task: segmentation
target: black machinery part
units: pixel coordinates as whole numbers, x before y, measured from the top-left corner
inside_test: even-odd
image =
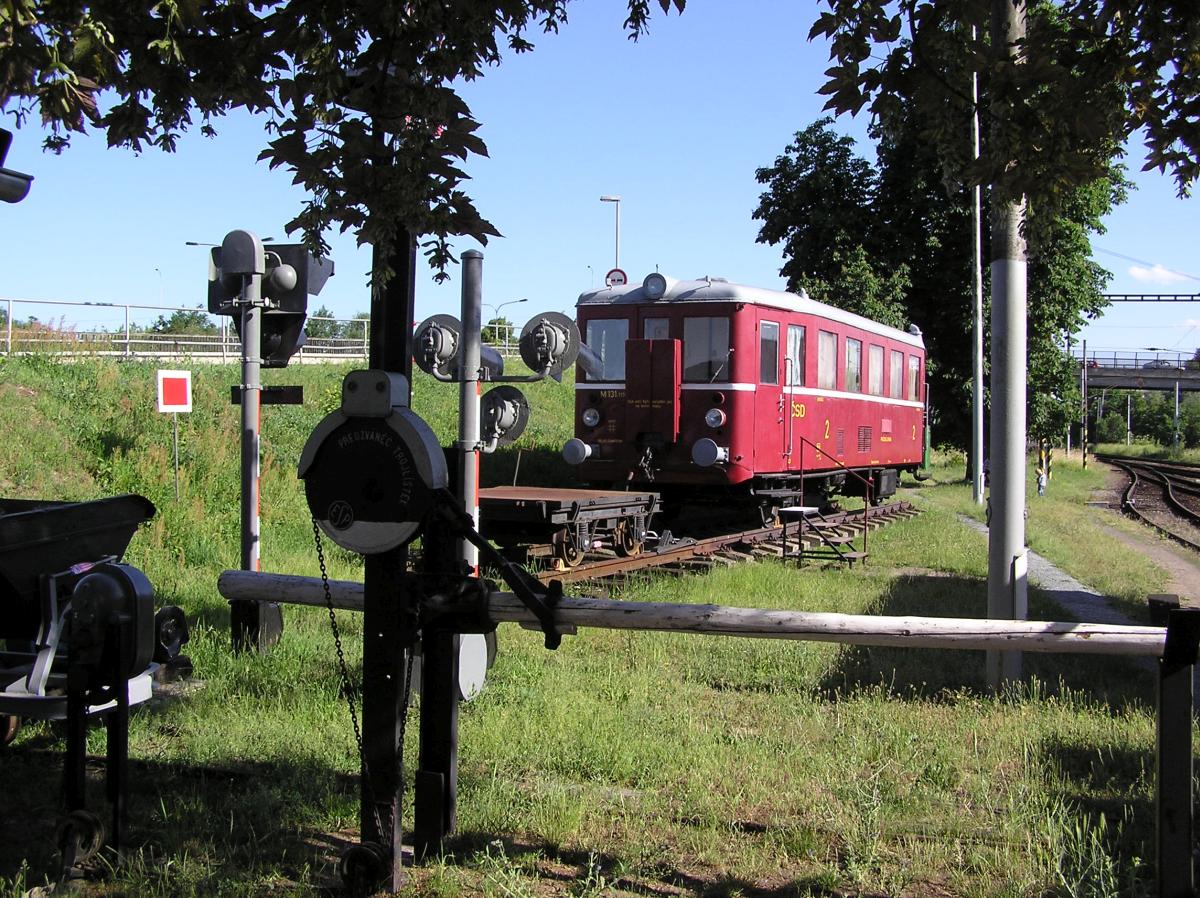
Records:
[[[155,516],[155,506],[141,495],[128,494],[83,502],[0,499],[0,639],[32,640],[38,631],[41,614],[40,576],[66,570],[79,563],[122,556],[139,525]]]
[[[348,847],[342,854],[339,860],[339,874],[349,894],[353,896],[365,896],[373,893],[388,873],[388,863],[383,847],[373,842],[368,841]]]
[[[152,586],[143,573],[132,566],[115,563],[104,563],[91,568],[75,584],[70,597],[71,609],[67,619],[66,637],[72,654],[72,662],[95,668],[116,669],[122,676],[133,677],[146,670],[155,654],[157,644]],[[117,665],[111,665],[105,653],[113,650],[113,642],[107,638],[108,629],[115,624],[129,629],[129,657],[121,659]]]

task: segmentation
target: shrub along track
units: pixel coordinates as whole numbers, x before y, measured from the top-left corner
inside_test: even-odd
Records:
[[[558,580],[563,583],[598,580],[653,568],[674,572],[704,570],[720,564],[732,564],[759,557],[793,557],[800,560],[802,544],[804,554],[819,550],[826,545],[815,529],[806,528],[801,541],[797,540],[798,523],[790,522],[785,526],[762,527],[699,538],[676,539],[634,556],[622,556],[608,548],[591,551],[578,566],[540,571],[535,575],[543,582]],[[894,521],[907,519],[920,513],[910,502],[898,502],[865,509],[825,515],[822,524],[824,534],[834,538],[854,539]],[[819,560],[830,561],[829,554],[822,554]]]
[[[1122,500],[1122,510],[1193,551],[1200,552],[1200,466],[1115,456],[1096,456],[1099,460],[1104,461],[1123,471],[1129,481]]]

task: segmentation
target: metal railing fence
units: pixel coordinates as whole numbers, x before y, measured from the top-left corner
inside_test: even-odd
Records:
[[[107,357],[130,359],[186,359],[215,362],[233,362],[241,358],[241,344],[231,319],[225,316],[207,316],[206,310],[189,307],[67,301],[26,300],[9,298],[0,300],[6,312],[2,329],[3,341],[0,347],[3,355],[46,354],[68,358]],[[365,317],[348,319],[309,315],[306,342],[293,358],[296,363],[311,363],[367,360],[369,353],[370,319]],[[142,312],[167,313],[202,313],[213,321],[213,331],[187,334],[164,333],[151,330],[152,325],[134,324],[133,317]],[[490,325],[484,328],[485,341],[507,356],[516,356],[518,331],[514,325]],[[81,309],[119,315],[122,322],[116,325],[83,327],[66,323],[69,315],[79,316]],[[55,321],[44,322],[27,317],[25,321],[17,320],[22,313],[35,307],[40,311],[46,307],[70,309]]]

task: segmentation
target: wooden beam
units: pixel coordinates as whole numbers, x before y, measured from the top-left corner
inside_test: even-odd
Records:
[[[864,645],[977,650],[1018,649],[1026,651],[1161,657],[1165,646],[1166,628],[1085,623],[859,615],[746,608],[726,606],[622,601],[593,598],[564,598],[556,608],[556,620],[566,633],[573,626],[828,642]],[[324,607],[326,601],[320,579],[285,575],[226,570],[219,578],[218,589],[227,600],[248,599]],[[493,592],[488,598],[488,613],[493,621],[536,625],[536,619],[512,593]],[[351,581],[330,581],[330,594],[335,608],[358,611],[362,609],[362,585]]]

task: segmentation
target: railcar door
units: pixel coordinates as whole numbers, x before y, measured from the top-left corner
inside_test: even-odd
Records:
[[[781,326],[779,314],[767,309],[759,313],[757,324],[758,359],[755,410],[755,469],[757,474],[785,471],[787,467],[785,453],[788,420],[785,414],[785,400],[781,374],[783,367],[781,359]]]

